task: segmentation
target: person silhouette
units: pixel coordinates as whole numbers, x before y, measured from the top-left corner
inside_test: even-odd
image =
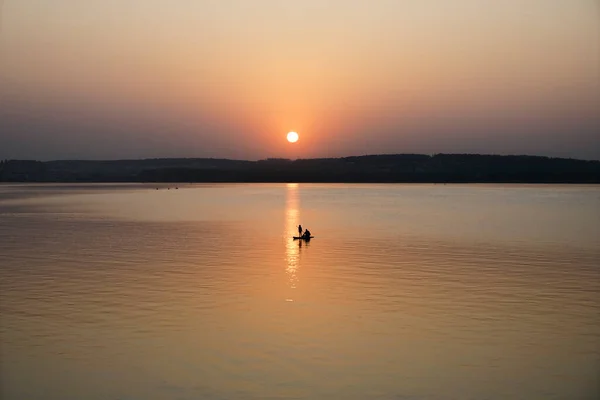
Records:
[[[298,228],[299,235],[297,236],[301,237],[302,236],[302,232],[303,230],[301,225],[299,225]]]

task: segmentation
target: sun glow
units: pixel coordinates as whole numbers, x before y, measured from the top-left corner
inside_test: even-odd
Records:
[[[287,134],[287,138],[288,142],[293,143],[297,142],[299,138],[299,135],[295,132],[290,132]]]

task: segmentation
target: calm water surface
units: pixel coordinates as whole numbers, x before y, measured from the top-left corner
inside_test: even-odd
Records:
[[[179,189],[139,185],[0,185],[0,399],[31,399],[598,399],[600,394],[600,186],[421,185],[377,185],[233,184],[229,185],[181,185]],[[291,240],[300,223],[316,237],[309,244]]]

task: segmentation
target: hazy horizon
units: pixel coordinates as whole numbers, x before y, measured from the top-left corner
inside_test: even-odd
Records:
[[[600,159],[554,156],[527,154],[520,154],[472,153],[416,153],[377,153],[351,154],[336,156],[312,157],[303,157],[293,158],[272,156],[253,158],[219,157],[208,156],[204,157],[200,156],[183,156],[163,157],[159,156],[153,157],[108,158],[62,158],[44,159],[22,158],[0,158],[0,161],[31,161],[50,162],[89,161],[108,162],[131,161],[170,159],[208,159],[236,161],[248,161],[252,162],[261,161],[272,159],[289,160],[289,161],[318,159],[330,158],[335,159],[340,158],[357,157],[411,155],[426,155],[433,156],[441,154],[446,155],[466,155],[489,156],[526,157],[541,157],[578,160],[583,161],[600,161]]]
[[[600,7],[595,0],[509,0],[501,2],[474,0],[377,1],[371,4],[357,0],[282,2],[274,0],[181,2],[94,0],[3,0],[0,4],[0,158],[50,160],[68,159],[217,158],[241,159],[338,157],[368,154],[422,153],[467,153],[532,155],[600,160]],[[298,144],[287,144],[284,134],[293,130],[301,134]]]

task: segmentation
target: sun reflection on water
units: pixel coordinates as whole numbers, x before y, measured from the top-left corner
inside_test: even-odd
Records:
[[[284,232],[286,247],[286,260],[287,264],[286,269],[288,287],[293,290],[297,287],[299,281],[297,273],[299,268],[299,264],[300,250],[302,245],[301,241],[296,241],[292,240],[293,236],[297,235],[297,229],[300,222],[299,201],[298,184],[291,183],[286,185],[286,209],[285,228]],[[292,292],[285,301],[293,301]]]

